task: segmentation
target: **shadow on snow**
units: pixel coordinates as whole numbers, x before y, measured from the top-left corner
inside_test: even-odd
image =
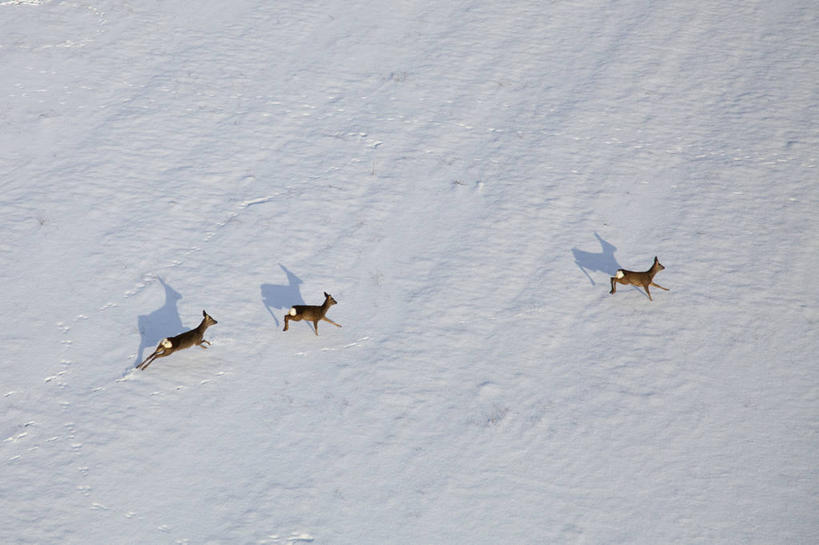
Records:
[[[141,336],[141,340],[136,359],[135,365],[139,365],[142,361],[144,352],[146,348],[152,351],[162,339],[180,333],[184,330],[178,311],[177,302],[183,297],[161,279],[157,277],[165,291],[165,303],[159,308],[146,315],[138,315],[138,328]]]
[[[287,277],[287,284],[262,284],[260,287],[262,300],[266,308],[273,318],[277,326],[280,325],[277,317],[273,310],[274,309],[281,311],[289,308],[295,305],[305,305],[304,301],[300,292],[300,285],[304,282],[283,265],[279,265]]]
[[[617,249],[614,245],[601,238],[597,232],[593,233],[601,245],[601,251],[596,253],[589,252],[575,248],[571,250],[574,256],[575,262],[587,277],[593,286],[595,283],[588,271],[606,273],[610,277],[615,275],[618,269],[622,268],[614,256]]]

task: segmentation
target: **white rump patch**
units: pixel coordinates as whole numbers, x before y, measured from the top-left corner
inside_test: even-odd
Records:
[[[625,275],[623,271],[622,270],[618,270],[616,274],[616,278],[618,279],[622,279]]]
[[[171,341],[167,338],[166,338],[162,340],[160,344],[165,348],[168,349],[172,347],[172,345]]]
[[[295,308],[291,307],[289,311],[289,315],[292,316],[296,316],[297,312]]]

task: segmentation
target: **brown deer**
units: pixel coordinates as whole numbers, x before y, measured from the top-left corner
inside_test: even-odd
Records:
[[[670,290],[657,284],[652,279],[658,272],[666,268],[659,262],[657,257],[655,256],[653,264],[651,268],[644,272],[638,272],[622,269],[618,269],[616,275],[610,279],[611,285],[610,295],[616,293],[616,284],[632,285],[643,288],[646,292],[650,300],[653,301],[649,290],[649,286],[653,286],[668,291]]]
[[[287,331],[289,327],[289,321],[297,321],[306,320],[313,322],[315,334],[318,335],[317,328],[319,321],[324,320],[338,327],[342,326],[326,317],[326,313],[332,305],[337,304],[337,301],[328,293],[324,291],[325,299],[323,305],[296,305],[290,308],[289,313],[284,316],[284,326],[283,331]]]
[[[219,323],[210,316],[203,310],[203,320],[196,328],[172,337],[166,338],[161,341],[154,352],[143,361],[136,369],[145,370],[155,359],[168,356],[178,350],[184,349],[196,345],[206,348],[205,344],[210,345],[209,341],[202,339],[205,332],[209,326]]]

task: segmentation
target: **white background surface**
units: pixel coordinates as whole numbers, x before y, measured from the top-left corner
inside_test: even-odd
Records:
[[[813,2],[477,1],[433,2],[168,1],[13,1],[0,4],[0,481],[0,542],[19,544],[678,544],[815,544],[819,538],[817,486],[819,193],[817,181],[819,14]],[[203,308],[220,322],[206,333],[213,347],[179,352],[138,373],[132,369],[161,339],[198,325]],[[608,278],[619,268],[646,270],[656,254],[664,265],[653,300],[628,286],[609,296]],[[339,300],[316,337],[304,321],[282,333],[282,316],[292,303],[320,304],[325,290]]]

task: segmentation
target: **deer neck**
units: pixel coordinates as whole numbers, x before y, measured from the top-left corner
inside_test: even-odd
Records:
[[[323,303],[321,307],[321,311],[322,315],[326,314],[326,313],[329,309],[331,306],[330,300],[326,299],[324,303]]]
[[[200,334],[204,334],[205,330],[208,328],[207,319],[208,318],[203,318],[203,319],[197,327],[196,329]]]

